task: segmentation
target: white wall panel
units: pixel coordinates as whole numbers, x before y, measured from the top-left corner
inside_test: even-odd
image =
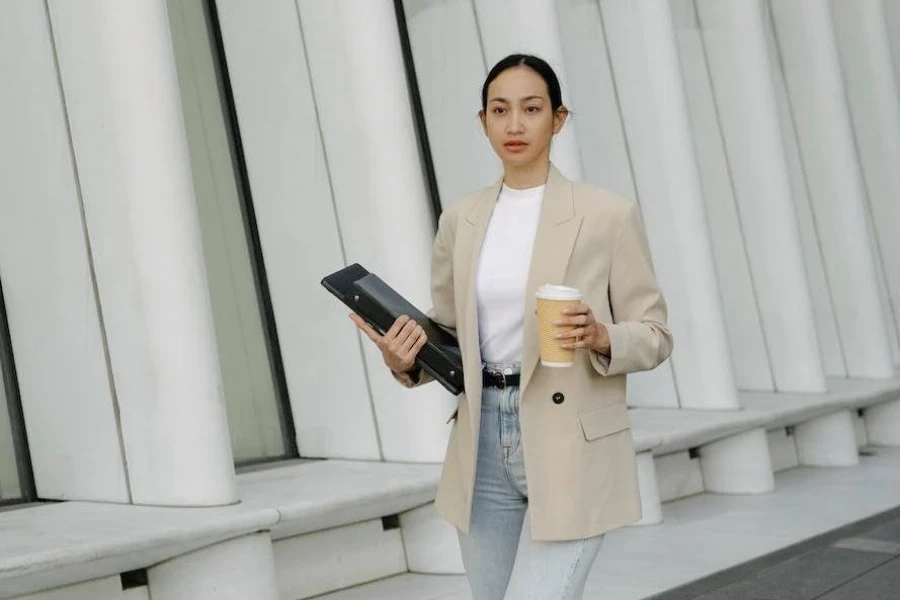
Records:
[[[569,107],[573,112],[571,124],[577,130],[584,180],[629,198],[637,198],[620,109],[607,46],[607,38],[598,4],[595,0],[557,0],[560,35],[568,80]]]
[[[892,59],[884,8],[885,4],[896,4],[895,0],[859,0],[853,3],[831,0],[836,36],[853,127],[865,182],[873,236],[872,240],[878,253],[879,265],[883,278],[882,302],[887,312],[886,319],[889,324],[895,364],[900,364],[900,349],[898,345],[898,324],[900,320],[900,167],[900,93]]]
[[[484,62],[478,28],[471,0],[405,0],[404,5],[411,48],[442,205],[446,207],[462,196],[496,181],[502,174],[502,167],[483,131],[477,114],[481,107],[481,89],[487,72]]]
[[[724,148],[727,156],[754,292],[749,298],[758,308],[775,389],[782,391],[822,393],[826,390],[825,374],[822,364],[793,199],[790,178],[779,125],[771,63],[766,40],[766,21],[758,0],[736,0],[726,3],[709,0],[696,0]]]
[[[563,59],[563,52],[559,29],[556,0],[472,0],[479,25],[487,72],[505,56],[515,53],[534,54],[547,61],[556,73],[561,85],[564,105],[569,102],[568,79]],[[570,121],[554,139],[550,158],[563,174],[571,179],[580,180],[583,173],[575,126]]]
[[[96,301],[85,240],[77,184],[47,16],[43,2],[13,2],[0,4],[0,78],[4,82],[0,102],[0,190],[0,267],[37,490],[40,497],[125,502],[129,499]]]
[[[854,142],[829,4],[815,0],[771,1],[777,40],[784,71],[817,229],[836,313],[838,328],[849,375],[860,377],[890,377],[893,373],[892,353],[879,288],[879,277],[873,243],[869,236],[864,183]]]
[[[612,0],[600,3],[639,196],[660,283],[670,307],[670,323],[676,342],[671,361],[681,406],[732,408],[738,404],[702,195],[691,135],[674,31],[668,5],[648,0],[625,3]]]
[[[103,312],[133,500],[139,504],[205,505],[231,503],[237,499],[232,456],[185,132],[165,3],[122,3],[111,0],[90,0],[76,4],[61,0],[49,4],[90,240],[100,302]]]
[[[430,307],[430,260],[434,226],[418,151],[394,9],[390,0],[341,0],[330,2],[302,0],[298,2],[337,213],[348,263],[360,261],[422,309]],[[384,458],[388,460],[438,462],[443,459],[449,430],[445,423],[456,402],[437,383],[417,390],[405,390],[391,377],[376,346],[365,339],[364,349]]]
[[[276,389],[252,254],[247,219],[242,203],[241,177],[231,144],[229,114],[220,79],[212,26],[207,20],[206,0],[166,0],[180,89],[207,274],[233,452],[236,461],[280,457],[286,454],[285,442],[280,420],[280,398]]]
[[[322,277],[346,264],[310,80],[297,6],[293,0],[276,0],[253,4],[239,0],[219,0],[218,9],[251,190],[289,392],[300,456],[340,458],[373,459],[381,458],[358,335],[347,317],[349,311],[318,284]],[[368,263],[366,255],[355,255],[352,260]]]
[[[579,143],[585,180],[601,187],[612,190],[628,198],[640,199],[635,185],[627,141],[607,43],[607,37],[598,3],[594,1],[574,0],[558,0],[560,34],[569,80],[569,95],[574,116],[570,124],[579,131]],[[671,361],[654,370],[630,375],[627,393],[629,404],[633,406],[678,406],[678,399],[672,372]],[[651,241],[652,250],[656,252],[660,248]],[[664,287],[664,291],[669,300],[669,289]]]
[[[792,200],[793,199],[808,285],[810,289],[813,312],[824,370],[828,377],[847,377],[847,370],[840,340],[830,286],[813,214],[806,171],[803,163],[791,104],[788,96],[780,54],[775,37],[772,18],[768,3],[763,3],[762,8],[768,55],[771,57],[772,81],[774,87],[779,126],[790,178]]]
[[[675,0],[671,3],[678,41],[679,54],[699,169],[715,262],[736,384],[739,389],[769,391],[774,390],[774,382],[748,260],[744,234],[736,202],[731,170],[707,60],[707,53],[696,14],[694,0]]]

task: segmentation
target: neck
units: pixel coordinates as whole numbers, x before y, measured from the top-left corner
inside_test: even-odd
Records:
[[[525,189],[539,186],[545,184],[549,176],[550,166],[549,158],[542,160],[538,160],[533,163],[525,165],[504,165],[504,183],[509,187],[515,189]]]

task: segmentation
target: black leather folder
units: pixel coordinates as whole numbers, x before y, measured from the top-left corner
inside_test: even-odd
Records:
[[[416,363],[455,396],[464,391],[464,384],[461,352],[455,335],[431,319],[378,277],[358,264],[354,264],[326,276],[321,282],[324,287],[359,315],[383,336],[399,316],[406,315],[413,319],[423,327],[428,340],[419,353]]]

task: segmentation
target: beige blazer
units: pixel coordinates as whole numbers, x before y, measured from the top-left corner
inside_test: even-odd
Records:
[[[666,324],[666,305],[655,278],[638,204],[590,185],[568,181],[552,166],[546,188],[527,282],[520,402],[520,418],[532,533],[535,540],[568,540],[595,536],[640,519],[641,511],[633,445],[626,405],[626,373],[655,368],[671,354],[672,338]],[[433,247],[432,270],[433,319],[457,332],[462,351],[466,392],[459,396],[458,415],[452,428],[436,501],[437,511],[459,529],[468,533],[479,439],[482,383],[478,320],[474,283],[482,243],[502,182],[498,182],[459,201],[442,214]],[[597,320],[607,325],[611,342],[611,359],[587,350],[576,351],[576,365],[570,368],[545,368],[540,365],[534,298],[536,288],[543,283],[562,284],[579,288]],[[406,386],[422,385],[431,379],[424,373],[417,382],[405,375],[397,378]],[[553,402],[554,394],[562,394],[562,403]]]

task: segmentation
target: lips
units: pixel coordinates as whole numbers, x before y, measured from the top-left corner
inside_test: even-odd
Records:
[[[504,147],[510,150],[521,150],[527,147],[527,143],[519,141],[511,141],[504,144]]]

